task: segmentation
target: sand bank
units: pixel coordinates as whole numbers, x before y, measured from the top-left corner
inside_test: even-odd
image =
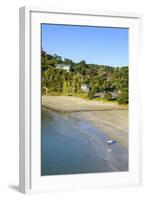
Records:
[[[111,138],[115,140],[121,144],[121,145],[127,149],[128,149],[128,110],[126,107],[117,105],[118,104],[110,104],[94,101],[79,98],[79,97],[57,96],[43,96],[42,99],[42,105],[49,109],[61,112],[68,113],[68,112],[75,117],[84,119],[91,123],[95,126],[101,130]]]
[[[83,99],[79,97],[67,96],[42,96],[42,105],[46,107],[47,108],[57,111],[64,112],[71,112],[88,111],[94,111],[111,110],[123,110],[128,109],[124,107],[126,106],[120,106],[117,104],[108,103],[104,103],[92,100]]]

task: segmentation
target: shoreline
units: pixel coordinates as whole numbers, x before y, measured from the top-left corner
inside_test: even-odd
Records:
[[[120,144],[128,151],[128,112],[124,110],[111,110],[109,111],[100,111],[84,112],[72,113],[72,115],[76,118],[80,119],[81,118],[91,124],[95,127],[100,130],[110,138],[108,139],[112,139],[116,141]]]
[[[119,105],[115,103],[106,103],[100,102],[93,100],[83,99],[79,97],[67,96],[42,96],[42,106],[43,106],[52,110],[60,112],[75,112],[92,111],[100,111],[117,110],[125,110],[129,109],[127,107],[123,105]]]
[[[108,108],[110,109],[106,108],[108,109],[104,108],[101,108],[90,110],[87,109],[86,111],[86,109],[82,110],[77,109],[79,110],[74,110],[68,109],[70,110],[59,109],[55,109],[48,106],[42,104],[42,108],[43,107],[49,110],[56,112],[67,114],[73,113],[77,113],[84,112],[82,113],[88,112],[101,111],[105,111],[120,110],[128,110],[125,108]]]
[[[109,136],[109,138],[115,140],[119,143],[127,150],[128,150],[128,108],[114,104],[110,104],[93,101],[82,99],[78,97],[58,96],[42,96],[42,106],[50,110],[66,114],[70,114],[74,117],[78,119],[82,118],[83,119],[99,129],[104,133]]]

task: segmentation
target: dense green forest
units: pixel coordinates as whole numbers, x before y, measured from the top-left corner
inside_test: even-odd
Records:
[[[41,52],[41,75],[42,79],[41,84],[42,95],[67,95],[78,96],[91,99],[95,99],[99,100],[99,99],[111,101],[116,101],[120,104],[128,104],[128,66],[116,67],[102,65],[92,64],[88,64],[83,60],[77,63],[76,63],[69,59],[63,59],[59,56],[55,54],[51,55],[47,53],[42,49]],[[69,71],[62,68],[57,67],[57,65],[63,65],[70,66]],[[88,87],[88,91],[83,91],[82,86]],[[99,98],[98,94],[102,94],[102,98]]]

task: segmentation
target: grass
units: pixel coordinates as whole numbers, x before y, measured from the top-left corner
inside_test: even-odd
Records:
[[[113,104],[117,104],[125,108],[128,108],[128,104],[119,104],[117,100],[108,100],[104,98],[93,98],[93,100],[95,100],[99,102],[106,103],[111,104],[109,103]]]
[[[99,102],[108,103],[112,103],[113,105],[113,103],[117,104],[118,103],[117,100],[108,100],[104,98],[93,98],[93,100],[95,100]]]

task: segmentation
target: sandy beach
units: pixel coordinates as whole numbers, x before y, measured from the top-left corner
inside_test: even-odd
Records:
[[[72,113],[70,114],[77,118],[81,118],[88,121],[89,122],[94,126],[101,130],[111,138],[115,140],[119,143],[126,149],[128,150],[128,109],[124,106],[120,106],[117,104],[110,104],[94,101],[78,98],[80,97],[64,96],[42,96],[42,105],[47,108],[56,111],[67,113]]]
[[[89,111],[95,111],[112,110],[123,110],[128,109],[124,106],[120,106],[117,104],[108,103],[104,103],[93,100],[83,99],[79,97],[67,96],[42,96],[42,105],[47,108],[51,109],[55,111],[66,112],[72,112]]]

